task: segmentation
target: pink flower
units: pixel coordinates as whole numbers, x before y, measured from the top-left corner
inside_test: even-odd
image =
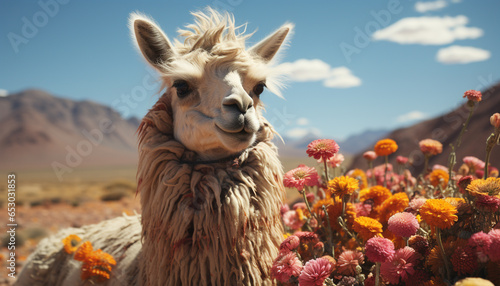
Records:
[[[488,234],[490,237],[492,242],[489,249],[488,255],[493,262],[500,261],[500,229],[492,229]]]
[[[337,269],[338,273],[343,275],[354,276],[357,274],[356,271],[356,266],[359,265],[363,264],[364,261],[364,257],[362,253],[357,251],[347,250],[345,251],[339,255],[337,262]]]
[[[373,151],[367,151],[363,153],[363,158],[364,158],[368,161],[372,161],[376,159],[377,157],[376,153]]]
[[[414,268],[417,261],[420,257],[420,254],[416,252],[413,248],[406,246],[406,247],[396,250],[394,256],[387,261],[381,264],[381,272],[382,276],[392,284],[398,284],[400,280],[404,281],[408,279],[408,277],[414,274],[415,270]]]
[[[459,190],[462,194],[466,194],[466,189],[469,184],[470,184],[473,179],[473,177],[469,175],[467,176],[462,177],[458,180],[457,184],[459,188]]]
[[[300,220],[295,210],[290,210],[283,214],[283,216],[282,216],[284,224],[293,230],[296,230],[300,228],[304,225],[305,222]]]
[[[419,146],[421,150],[425,155],[432,156],[442,153],[442,143],[436,140],[430,139],[424,139],[419,142]]]
[[[407,157],[401,156],[397,156],[396,159],[397,163],[401,165],[405,165],[408,162],[409,158]]]
[[[294,186],[297,190],[302,191],[305,186],[314,186],[318,184],[319,177],[317,172],[315,168],[311,168],[306,166],[300,166],[290,171],[285,174],[283,182],[285,187],[293,188]]]
[[[435,164],[432,168],[432,170],[442,170],[446,172],[447,172],[450,170],[445,166],[437,164]]]
[[[319,286],[323,285],[324,281],[329,277],[333,269],[331,263],[327,259],[323,258],[319,258],[317,259],[309,260],[304,266],[303,270],[299,277],[299,286]]]
[[[493,213],[497,211],[500,207],[500,198],[492,196],[485,195],[481,195],[476,198],[475,202],[475,206],[480,210]]]
[[[281,282],[284,283],[288,282],[292,276],[298,277],[300,274],[303,267],[302,262],[299,260],[294,252],[287,252],[289,253],[280,254],[273,263],[271,270],[271,276]]]
[[[395,252],[394,245],[392,241],[388,239],[376,236],[371,238],[366,242],[365,247],[365,254],[370,261],[375,262],[385,262],[392,258]]]
[[[414,211],[417,212],[426,201],[426,199],[424,198],[413,198],[409,203],[410,208]]]
[[[334,168],[339,167],[341,164],[345,159],[344,155],[338,153],[334,155],[334,156],[327,160],[327,163],[329,167]],[[317,160],[319,164],[323,162],[323,159],[321,158]]]
[[[481,101],[482,97],[482,93],[480,91],[472,90],[468,90],[464,93],[463,98],[467,97],[469,101],[470,100],[476,102],[477,102]]]
[[[308,145],[306,153],[310,156],[308,157],[314,157],[315,160],[320,159],[327,160],[333,157],[339,150],[339,146],[334,140],[330,139],[320,139],[312,141],[309,145]]]
[[[290,210],[290,208],[288,204],[282,204],[280,208],[280,214],[282,215]]]
[[[492,241],[491,237],[487,234],[481,231],[481,232],[476,233],[471,236],[468,241],[468,245],[472,247],[476,252],[479,262],[484,263],[486,262],[488,258],[487,255],[489,251]]]
[[[470,168],[479,169],[484,169],[485,165],[485,162],[473,156],[467,156],[463,158],[463,162]]]
[[[491,125],[495,127],[496,128],[500,128],[500,113],[496,113],[494,114],[490,117],[490,121]]]
[[[285,253],[293,250],[297,248],[300,244],[300,240],[297,236],[293,235],[291,235],[282,242],[279,249],[281,253],[282,252]]]
[[[305,203],[301,202],[297,202],[299,203],[295,203],[293,206],[293,208],[294,210],[299,209],[306,210],[306,208],[307,208]]]
[[[417,219],[413,214],[406,212],[397,213],[390,217],[388,221],[388,229],[393,233],[398,236],[404,237],[408,238],[415,234],[419,228],[419,223]]]
[[[356,216],[369,216],[369,213],[370,215],[372,209],[372,205],[367,203],[356,203],[354,204],[356,212]]]
[[[320,241],[317,234],[312,232],[296,232],[294,235],[298,237],[299,237],[301,243],[310,243],[310,242],[314,244]]]
[[[312,193],[308,193],[306,196],[306,198],[309,203],[313,203],[315,200],[315,195]]]

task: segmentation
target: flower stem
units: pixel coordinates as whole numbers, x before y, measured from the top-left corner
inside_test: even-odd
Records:
[[[489,166],[488,168],[491,152],[493,148],[498,141],[500,136],[500,130],[499,132],[497,128],[497,132],[491,134],[488,138],[486,143],[487,147],[486,148],[486,152],[485,167],[483,179],[487,179],[488,177]]]
[[[452,150],[450,153],[448,161],[449,175],[449,180],[447,185],[447,189],[448,188],[453,185],[453,181],[452,172],[454,167],[456,163],[456,156],[455,149],[453,144],[450,144],[450,146]]]
[[[458,138],[457,139],[456,144],[457,148],[460,147],[461,143],[461,139],[466,130],[469,123],[471,119],[474,110],[474,106],[473,102],[471,107],[470,105],[470,112],[468,117],[465,123],[464,123],[461,131]]]
[[[323,159],[324,165],[325,178],[326,182],[326,183],[328,187],[329,178],[328,171],[327,160],[325,158]]]
[[[440,251],[442,255],[442,258],[444,262],[445,270],[446,274],[446,278],[449,282],[450,280],[450,271],[447,258],[446,255],[443,245],[441,236],[441,232],[440,228],[436,227],[436,235],[437,241]]]
[[[312,217],[316,218],[315,214],[312,212],[308,201],[306,195],[306,194],[304,190],[300,191],[299,191],[303,196],[304,201],[308,211],[309,211],[311,217]]]
[[[380,262],[376,262],[375,267],[375,286],[379,286],[380,284],[380,264],[381,264]]]
[[[388,155],[386,155],[385,158],[385,167],[384,182],[384,187],[387,188],[387,179],[388,163]]]
[[[322,205],[322,208],[325,214],[326,222],[327,220],[328,230],[328,243],[331,247],[332,251],[332,257],[335,257],[334,253],[334,249],[332,239],[332,228],[330,222],[329,216],[325,205]]]
[[[425,156],[424,163],[424,168],[422,172],[423,176],[424,175],[428,173],[428,165],[430,156],[426,154]]]

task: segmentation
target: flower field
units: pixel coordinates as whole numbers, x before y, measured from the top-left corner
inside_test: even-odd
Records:
[[[500,130],[500,113],[491,115],[491,135],[487,138],[479,138],[481,148],[486,140],[486,156],[483,160],[470,156],[458,159],[456,154],[476,106],[482,96],[479,91],[469,90],[464,93],[470,112],[468,119],[464,121],[461,132],[452,145],[450,154],[443,154],[442,142],[422,137],[419,146],[425,160],[424,170],[419,174],[413,174],[408,170],[412,163],[404,154],[398,154],[398,143],[389,138],[378,141],[371,150],[364,153],[368,168],[349,170],[344,173],[341,167],[343,156],[338,152],[343,149],[334,140],[322,139],[311,142],[305,152],[318,161],[317,168],[301,165],[285,174],[283,182],[285,187],[296,189],[302,198],[302,202],[282,206],[281,216],[286,232],[278,255],[273,263],[271,274],[279,285],[473,285],[500,285],[500,184],[499,171],[490,160],[491,150],[499,144]],[[437,165],[430,166],[428,162],[432,156],[447,156],[448,166]],[[373,163],[380,156],[385,163],[374,167]],[[389,156],[397,157],[395,165],[389,164]]]

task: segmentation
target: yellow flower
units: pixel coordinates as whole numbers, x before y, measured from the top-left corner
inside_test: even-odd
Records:
[[[455,286],[494,286],[494,284],[490,281],[477,277],[469,277],[467,278],[466,278],[456,282],[454,285]]]
[[[380,205],[386,200],[392,196],[392,194],[389,189],[386,188],[382,186],[377,185],[368,189],[364,189],[360,191],[359,196],[360,201],[363,202],[370,199],[374,201],[374,206]]]
[[[445,188],[447,186],[449,178],[449,174],[445,171],[443,170],[438,169],[434,170],[430,173],[429,178],[430,183],[435,187],[439,186],[440,184],[442,188]]]
[[[451,227],[458,219],[457,214],[457,208],[452,205],[444,200],[440,199],[427,199],[423,206],[420,208],[419,212],[423,219],[428,225],[442,229],[446,229]]]
[[[379,156],[387,156],[397,151],[398,147],[397,143],[394,140],[390,139],[384,139],[380,140],[375,144],[374,149],[375,153]]]
[[[344,176],[340,176],[342,177],[337,177],[332,180],[329,181],[328,185],[328,189],[332,195],[336,195],[342,198],[345,195],[349,195],[351,194],[359,188],[358,182],[359,181],[355,179],[350,177]]]
[[[303,211],[301,208],[297,208],[296,210],[296,214],[297,214],[299,220],[302,221],[305,219]]]
[[[382,233],[382,229],[383,227],[381,223],[380,223],[376,220],[368,217],[362,216],[355,218],[353,225],[353,230],[356,231],[363,240],[366,241],[371,238]]]
[[[72,234],[62,240],[62,241],[64,245],[64,249],[66,253],[70,254],[74,253],[77,249],[82,239],[79,236]]]
[[[500,194],[500,178],[499,178],[490,177],[485,180],[483,179],[478,179],[474,180],[468,185],[466,189],[469,194],[473,196],[486,195],[492,196],[496,196]]]
[[[382,203],[379,218],[381,222],[386,223],[391,216],[397,213],[402,212],[409,206],[409,199],[405,192],[401,192],[395,194],[386,200]]]
[[[364,171],[360,169],[354,169],[350,175],[349,176],[358,180],[360,190],[361,189],[363,189],[367,187],[368,186],[367,179],[366,175]]]

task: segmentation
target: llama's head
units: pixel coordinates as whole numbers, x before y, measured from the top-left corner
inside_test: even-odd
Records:
[[[269,36],[249,49],[245,49],[245,40],[250,36],[237,33],[232,16],[209,9],[207,13],[193,13],[197,22],[178,32],[185,38],[183,42],[176,40],[172,43],[155,22],[143,15],[134,13],[130,18],[130,26],[138,47],[148,63],[160,73],[163,83],[167,88],[167,97],[172,108],[174,127],[174,137],[189,149],[199,154],[202,159],[220,159],[240,152],[253,144],[263,123],[260,95],[266,86],[271,92],[279,94],[276,76],[270,64],[292,29],[293,25],[285,24]]]

